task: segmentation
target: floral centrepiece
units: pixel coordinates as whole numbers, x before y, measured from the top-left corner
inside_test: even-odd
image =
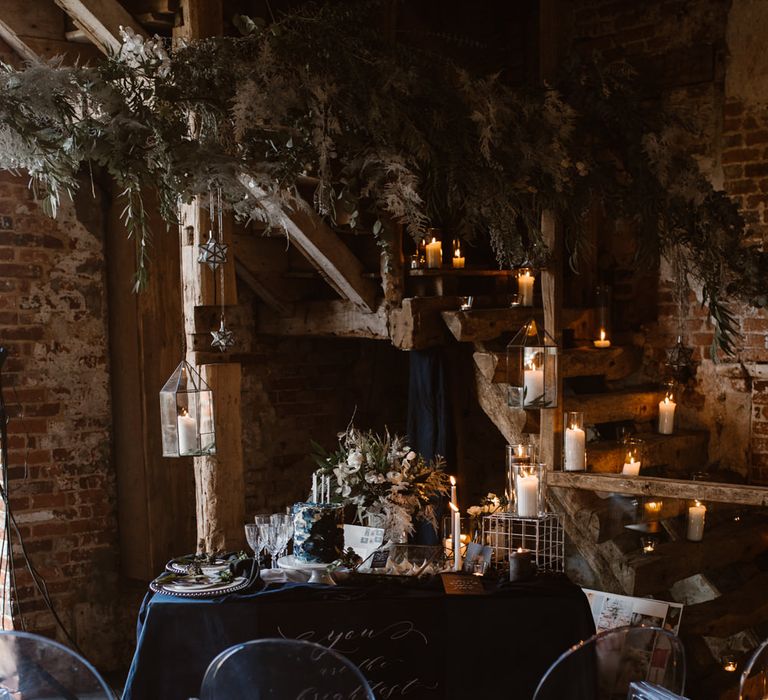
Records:
[[[384,438],[372,431],[362,431],[350,426],[345,432],[339,434],[339,450],[328,455],[315,443],[315,458],[322,475],[331,476],[331,502],[353,507],[355,523],[385,528],[385,539],[397,539],[414,533],[414,521],[423,520],[437,527],[433,505],[434,500],[447,494],[450,479],[443,469],[444,461],[439,457],[429,462],[410,448],[403,437],[386,432]]]

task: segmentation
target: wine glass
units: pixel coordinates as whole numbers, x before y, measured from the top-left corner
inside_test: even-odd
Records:
[[[267,531],[270,525],[271,515],[268,513],[262,513],[254,516],[254,522],[259,526],[260,532],[260,549],[257,555],[262,564],[267,552]]]
[[[245,523],[245,531],[246,539],[248,544],[254,552],[254,556],[258,558],[260,552],[263,546],[262,541],[261,529],[259,525],[254,523]]]
[[[293,534],[293,525],[291,516],[283,513],[276,513],[271,516],[270,520],[268,542],[268,549],[272,558],[272,568],[278,568],[278,561],[280,553],[284,550]]]

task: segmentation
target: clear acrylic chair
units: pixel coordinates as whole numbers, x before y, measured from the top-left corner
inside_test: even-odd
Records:
[[[768,640],[765,640],[757,649],[750,658],[745,667],[741,676],[739,690],[739,700],[764,700],[768,695]]]
[[[67,647],[50,639],[29,633],[16,631],[0,631],[0,700],[50,700],[55,698],[65,700],[114,700],[114,695],[93,666],[85,659]]]
[[[686,669],[684,647],[675,634],[659,628],[640,626],[627,626],[601,632],[576,645],[561,655],[543,676],[534,695],[534,700],[561,700],[566,697],[570,700],[627,700],[630,682],[643,680],[680,695],[684,692]]]
[[[283,700],[287,698],[312,697],[344,698],[348,700],[374,700],[374,695],[366,679],[353,663],[335,651],[311,642],[279,639],[261,639],[233,646],[219,654],[209,665],[202,682],[200,700]]]

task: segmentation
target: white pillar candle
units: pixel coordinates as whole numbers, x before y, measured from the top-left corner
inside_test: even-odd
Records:
[[[585,470],[586,464],[585,444],[586,440],[585,431],[577,427],[572,428],[568,427],[565,432],[565,471],[576,471]]]
[[[460,513],[457,507],[451,502],[452,518],[452,541],[454,556],[454,571],[460,571],[462,562],[461,549],[460,518]]]
[[[676,403],[667,395],[659,404],[658,432],[661,434],[668,435],[672,434],[674,430],[674,415],[676,407]]]
[[[634,457],[628,455],[629,457],[629,461],[624,463],[622,471],[622,475],[634,476],[638,476],[640,471],[641,465],[641,461],[635,461]]]
[[[706,506],[697,501],[695,505],[689,507],[688,511],[687,528],[687,540],[699,542],[703,539],[706,511]]]
[[[539,478],[535,474],[528,476],[524,476],[520,474],[517,479],[516,489],[517,503],[517,514],[521,517],[537,517],[539,512],[538,504]]]
[[[442,243],[433,237],[431,242],[426,245],[426,260],[428,268],[440,268],[442,265]]]
[[[462,256],[460,248],[457,248],[452,259],[452,267],[455,269],[463,269],[465,266],[465,258],[466,257]]]
[[[518,292],[520,305],[525,306],[533,306],[533,293],[535,277],[527,270],[518,276]]]
[[[523,405],[526,406],[532,404],[541,399],[544,392],[544,369],[526,369],[524,372],[524,400]]]
[[[196,454],[198,451],[197,428],[195,419],[185,412],[179,415],[177,420],[178,430],[178,439],[179,455],[185,455]]]
[[[312,493],[312,501],[313,503],[317,503],[317,472],[313,472]]]

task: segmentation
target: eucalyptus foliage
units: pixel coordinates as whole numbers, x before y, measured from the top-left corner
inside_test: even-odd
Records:
[[[92,66],[66,67],[57,62],[0,71],[0,167],[28,171],[49,212],[54,215],[61,197],[73,193],[83,164],[101,166],[113,176],[122,191],[125,224],[137,243],[138,283],[145,275],[148,232],[142,193],[157,190],[162,214],[170,224],[176,220],[178,203],[221,186],[228,206],[239,216],[281,228],[290,209],[308,205],[297,195],[300,184],[315,184],[313,207],[331,220],[349,217],[349,226],[380,231],[382,218],[398,220],[417,239],[428,225],[437,225],[466,240],[488,235],[501,267],[546,263],[549,255],[539,227],[541,210],[552,209],[564,220],[571,264],[577,268],[582,247],[583,216],[595,201],[602,201],[608,212],[636,223],[641,261],[656,263],[660,256],[685,260],[683,278],[700,284],[716,329],[716,343],[730,352],[736,328],[723,299],[729,293],[753,304],[766,304],[766,264],[764,254],[741,245],[745,225],[732,201],[711,186],[676,137],[677,120],[637,97],[631,76],[622,68],[573,63],[553,85],[512,87],[496,75],[476,77],[442,56],[396,42],[380,31],[379,1],[311,4],[270,24],[238,18],[246,35],[170,45],[159,39],[144,41],[127,32],[120,53]]]

